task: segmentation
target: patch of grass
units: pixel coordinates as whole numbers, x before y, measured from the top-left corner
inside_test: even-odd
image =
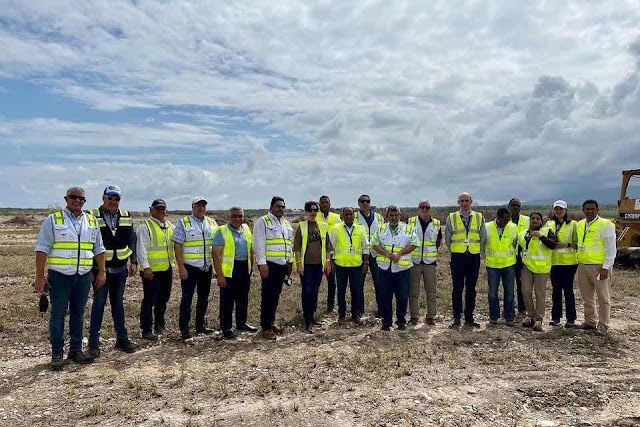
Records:
[[[188,414],[192,416],[201,415],[203,411],[202,407],[196,404],[192,403],[188,403],[188,404],[183,405],[183,412]]]

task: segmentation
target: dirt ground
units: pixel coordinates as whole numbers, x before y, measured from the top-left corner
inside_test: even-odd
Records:
[[[363,326],[337,325],[337,313],[325,315],[326,287],[322,287],[318,314],[327,321],[313,336],[302,333],[299,283],[283,291],[277,321],[288,326],[286,333],[275,341],[265,341],[255,334],[242,333],[237,340],[227,341],[215,336],[197,336],[190,345],[181,342],[177,328],[177,308],[180,296],[179,280],[175,279],[167,316],[168,331],[156,345],[140,341],[138,314],[142,295],[140,278],[130,279],[125,297],[128,330],[141,349],[130,356],[113,349],[115,338],[108,305],[103,326],[102,356],[92,366],[67,365],[62,373],[49,372],[48,316],[41,316],[31,286],[34,279],[34,243],[40,216],[35,215],[32,221],[12,221],[10,216],[0,217],[0,425],[15,426],[117,425],[222,426],[240,425],[261,426],[437,426],[633,426],[640,425],[640,278],[638,271],[614,271],[611,335],[605,336],[547,326],[541,334],[521,327],[487,326],[488,316],[485,275],[480,276],[476,312],[482,329],[449,331],[451,282],[447,253],[442,251],[439,267],[438,316],[435,327],[420,324],[405,331],[383,332],[373,318]],[[250,304],[250,323],[259,324],[259,281],[254,274]],[[210,326],[217,326],[219,293],[214,284],[209,307]],[[372,287],[368,281],[366,292],[368,309],[374,310]],[[87,329],[91,299],[84,320]],[[550,308],[550,287],[547,293],[547,313]],[[576,289],[580,314],[582,302]],[[426,310],[423,293],[422,311]]]

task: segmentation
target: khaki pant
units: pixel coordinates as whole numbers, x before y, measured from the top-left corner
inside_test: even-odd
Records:
[[[525,304],[527,316],[535,319],[536,320],[541,320],[544,318],[545,310],[546,288],[547,281],[549,278],[549,273],[533,273],[524,265],[522,272],[521,280],[522,286],[522,292]],[[535,293],[535,302],[534,304],[533,293]]]
[[[419,311],[420,289],[421,279],[423,280],[427,298],[427,318],[434,318],[436,314],[436,293],[437,287],[436,264],[416,264],[410,270],[410,294],[409,298],[410,314],[411,317],[419,317]]]
[[[611,271],[609,271],[609,277],[605,280],[596,280],[602,265],[595,265],[579,264],[577,272],[580,292],[584,303],[584,322],[592,326],[598,326],[598,319],[600,325],[608,327],[610,318],[610,280]],[[596,315],[596,303],[594,295],[597,295],[598,307],[598,312]]]

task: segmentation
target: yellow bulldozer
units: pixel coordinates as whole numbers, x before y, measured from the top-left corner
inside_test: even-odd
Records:
[[[622,171],[622,183],[620,197],[618,201],[619,211],[619,216],[615,220],[617,239],[617,263],[623,266],[640,266],[640,169]]]

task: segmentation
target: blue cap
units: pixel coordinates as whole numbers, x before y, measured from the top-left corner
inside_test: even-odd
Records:
[[[122,194],[120,187],[116,185],[108,185],[104,190],[103,194],[108,196],[112,196],[116,195],[117,196],[121,196]]]

